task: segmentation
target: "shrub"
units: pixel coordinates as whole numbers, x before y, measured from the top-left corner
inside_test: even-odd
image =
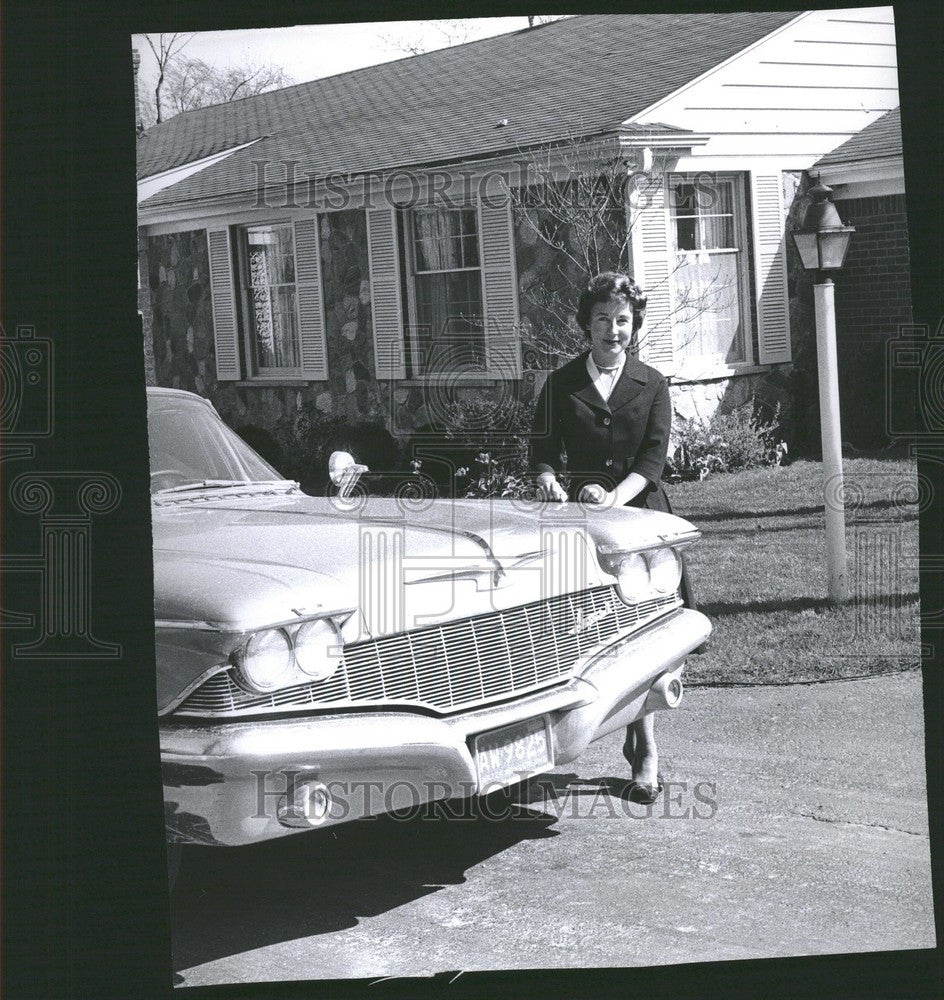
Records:
[[[434,452],[433,462],[425,464],[422,471],[431,473],[444,491],[460,497],[517,497],[529,495],[533,490],[528,464],[528,442],[531,408],[517,400],[495,401],[483,396],[459,397],[451,402],[441,415],[442,445],[424,445],[424,452]],[[440,470],[438,478],[433,470],[435,464]],[[442,481],[447,474],[452,482]]]
[[[779,424],[779,403],[775,408],[771,419],[765,421],[754,398],[727,414],[717,413],[707,422],[697,418],[677,417],[673,435],[675,448],[667,459],[664,478],[674,481],[703,479],[712,472],[729,472],[761,466],[780,465],[787,452],[787,446],[776,434]]]
[[[299,481],[307,493],[323,493],[328,483],[328,460],[332,452],[339,450],[350,452],[356,461],[367,465],[373,473],[395,469],[399,460],[399,450],[395,440],[384,425],[376,420],[352,425],[345,416],[324,414],[309,403],[297,413],[280,424],[278,431],[286,458],[283,464],[285,474]]]

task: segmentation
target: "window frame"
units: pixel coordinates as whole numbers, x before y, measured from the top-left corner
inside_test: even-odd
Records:
[[[743,342],[743,361],[728,361],[708,355],[688,353],[684,344],[679,344],[675,321],[672,323],[675,376],[679,380],[702,380],[715,375],[719,377],[758,368],[755,343],[757,338],[752,297],[752,284],[754,248],[751,236],[750,206],[748,196],[748,174],[738,171],[711,171],[713,179],[730,184],[732,188],[733,218],[734,235],[739,244],[737,248],[709,251],[709,255],[736,255],[739,316]],[[665,217],[669,274],[670,308],[673,315],[679,307],[679,296],[676,279],[678,267],[677,228],[672,202],[672,185],[679,180],[696,182],[701,171],[669,171],[666,176],[665,201]]]
[[[455,205],[433,205],[420,208],[400,208],[397,212],[397,225],[403,266],[405,342],[407,347],[406,382],[425,384],[439,377],[442,373],[417,370],[417,358],[421,356],[422,348],[418,334],[419,330],[416,285],[417,276],[423,274],[452,274],[478,272],[478,282],[481,311],[479,318],[482,340],[483,369],[479,372],[449,372],[449,381],[476,384],[491,383],[492,376],[489,366],[488,346],[485,328],[486,300],[484,250],[482,243],[482,229],[478,202]],[[416,265],[416,245],[414,218],[418,210],[445,212],[471,212],[475,220],[475,237],[478,260],[478,266],[424,271],[418,271]]]
[[[245,363],[243,380],[257,382],[278,382],[307,380],[302,363],[302,338],[301,317],[299,311],[299,290],[296,233],[293,219],[272,219],[243,223],[235,225],[235,261],[234,276],[238,305],[238,322]],[[252,230],[278,229],[287,228],[291,235],[292,241],[294,305],[295,327],[297,335],[296,344],[299,361],[298,366],[259,368],[257,361],[251,295],[252,287],[249,270],[248,232]]]

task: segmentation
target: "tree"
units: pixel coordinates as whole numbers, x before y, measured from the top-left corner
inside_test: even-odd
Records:
[[[152,94],[142,101],[141,115],[145,128],[186,111],[235,100],[292,85],[295,81],[281,68],[271,64],[257,63],[249,59],[224,67],[215,67],[198,58],[180,57],[180,50],[190,39],[176,42],[181,36],[173,36],[167,41],[162,34],[156,46],[147,35],[148,43],[158,62],[158,79]]]
[[[172,115],[198,108],[235,100],[291,85],[295,81],[279,67],[267,64],[257,64],[249,60],[223,69],[214,67],[197,58],[185,58],[172,64],[167,73],[167,93]]]
[[[455,46],[474,39],[477,19],[462,18],[458,19],[424,20],[415,23],[408,35],[398,35],[382,34],[381,39],[389,49],[409,55],[417,55],[438,48]],[[561,19],[565,15],[530,15],[525,17],[529,28]],[[437,34],[441,40],[436,39]]]
[[[632,225],[637,224],[634,209],[663,187],[666,167],[660,159],[637,170],[627,162],[625,154],[593,140],[573,137],[567,142],[538,151],[519,151],[531,164],[528,184],[510,187],[519,251],[519,282],[521,295],[526,368],[553,368],[585,349],[585,339],[574,323],[574,309],[591,276],[604,271],[627,272],[631,263]],[[650,295],[671,280],[674,287],[673,307],[667,320],[674,328],[677,347],[685,346],[685,331],[703,316],[723,308],[737,293],[737,286],[716,276],[697,282],[688,281],[692,254],[676,253],[663,282],[645,289]],[[702,176],[700,194],[714,197],[709,175]],[[650,330],[644,325],[642,337]]]
[[[154,89],[153,114],[153,123],[158,124],[162,122],[162,90],[168,68],[172,58],[192,39],[193,35],[184,35],[176,33],[168,37],[161,33],[158,37],[156,46],[150,35],[144,35],[145,39],[157,63],[157,81]],[[151,108],[146,102],[141,114],[146,110],[150,112]]]

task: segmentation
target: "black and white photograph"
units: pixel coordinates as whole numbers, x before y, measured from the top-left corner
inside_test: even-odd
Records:
[[[71,846],[41,885],[57,921],[76,923],[68,859],[92,854],[107,886],[132,894],[137,848],[157,865],[125,934],[153,938],[160,990],[290,988],[494,992],[481,975],[503,972],[550,996],[532,975],[567,975],[567,996],[629,989],[635,976],[739,965],[778,980],[777,960],[907,961],[926,987],[940,975],[932,885],[940,686],[933,677],[942,611],[929,599],[939,527],[944,319],[927,311],[926,284],[941,277],[914,232],[927,221],[912,159],[918,114],[895,6],[752,10],[719,7],[457,17],[312,10],[311,17],[188,22],[187,15],[115,18],[102,79],[129,130],[118,166],[50,146],[67,243],[55,265],[78,261],[54,330],[19,297],[3,317],[4,713],[27,704],[26,675],[82,735],[67,740],[50,715],[27,742],[3,741],[14,793],[35,797],[28,813],[5,807],[5,839],[63,823]],[[93,370],[98,327],[81,305],[117,273],[126,314],[112,369]],[[67,208],[73,191],[105,206],[113,170],[129,195],[97,224]],[[57,972],[60,995],[99,995],[77,952]],[[96,821],[72,837],[64,803],[79,795]],[[110,722],[104,688],[140,709]],[[118,225],[118,268],[94,264]],[[26,751],[46,734],[53,742],[36,775]],[[891,996],[884,984],[862,972],[856,995]],[[79,45],[62,74],[94,76]],[[50,938],[14,921],[7,944]],[[27,868],[12,866],[14,904],[26,899]],[[58,394],[64,381],[80,384],[88,404]],[[4,255],[11,284],[27,267]],[[107,424],[100,451],[81,452]]]

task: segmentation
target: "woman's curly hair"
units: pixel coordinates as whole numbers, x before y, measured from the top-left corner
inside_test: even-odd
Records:
[[[637,334],[643,323],[646,310],[647,296],[640,286],[630,277],[624,274],[613,272],[603,272],[592,278],[586,289],[581,295],[576,312],[576,321],[581,330],[587,332],[593,307],[598,303],[607,302],[613,297],[622,298],[631,305],[633,312],[633,334]]]

